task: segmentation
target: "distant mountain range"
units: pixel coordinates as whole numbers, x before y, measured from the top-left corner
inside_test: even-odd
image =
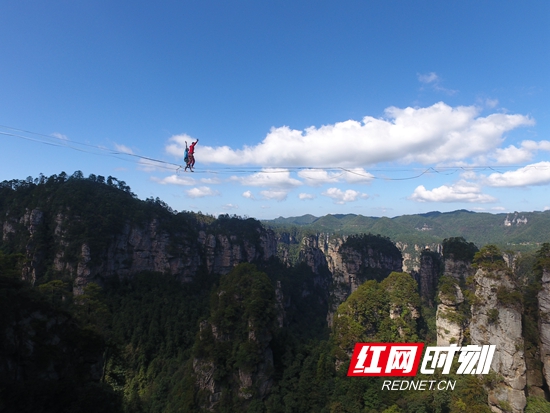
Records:
[[[419,244],[440,243],[443,239],[451,237],[463,237],[467,240],[481,246],[488,244],[495,244],[507,249],[520,250],[530,250],[545,242],[550,242],[550,211],[538,212],[521,212],[494,214],[473,212],[465,210],[458,210],[451,212],[443,213],[436,211],[423,214],[405,215],[392,218],[384,217],[369,217],[353,214],[338,214],[316,217],[310,214],[297,217],[279,218],[272,220],[264,220],[263,223],[279,232],[294,232],[305,233],[312,232],[319,233],[323,232],[346,235],[358,233],[367,233],[378,234],[389,237],[392,241]]]

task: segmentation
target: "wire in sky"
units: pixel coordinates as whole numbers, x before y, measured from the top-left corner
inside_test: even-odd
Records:
[[[338,166],[328,167],[296,166],[263,167],[229,166],[213,169],[199,170],[195,172],[202,174],[249,174],[253,173],[260,174],[272,174],[304,171],[309,170],[320,170],[328,172],[332,171],[341,173],[328,177],[332,179],[337,179],[347,173],[368,179],[390,181],[401,181],[417,179],[428,174],[452,175],[460,171],[477,171],[490,170],[497,173],[503,173],[495,169],[516,169],[521,168],[550,169],[546,167],[531,165],[512,165],[502,166],[478,165],[476,166],[443,166],[423,168],[413,167],[409,168],[403,167],[378,167],[371,169],[367,173],[362,173],[355,170]],[[56,147],[63,147],[82,152],[96,155],[109,156],[125,161],[132,161],[128,157],[136,159],[138,163],[144,167],[151,167],[179,172],[183,167],[182,165],[167,161],[146,156],[139,155],[129,152],[111,149],[101,146],[75,141],[69,139],[16,128],[0,124],[0,128],[19,133],[0,131],[0,135],[8,136]],[[420,172],[410,176],[394,178],[381,175],[375,175],[371,172],[394,172],[416,172]],[[323,181],[327,178],[307,177],[307,180],[316,180]],[[34,136],[26,136],[22,134],[28,134]]]

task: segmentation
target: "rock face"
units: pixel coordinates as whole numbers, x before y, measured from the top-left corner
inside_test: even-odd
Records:
[[[36,267],[43,257],[43,255],[40,251],[36,251],[36,241],[39,236],[38,232],[43,221],[43,212],[38,209],[31,210],[26,209],[24,214],[17,219],[5,220],[2,224],[2,242],[8,242],[13,241],[20,237],[20,232],[24,232],[27,234],[24,246],[25,252],[28,259],[22,270],[22,278],[34,284],[37,276],[36,271]]]
[[[402,270],[409,273],[419,272],[421,268],[421,257],[423,251],[428,250],[436,253],[441,254],[442,250],[442,245],[436,243],[425,245],[414,244],[410,244],[403,242],[397,241],[395,244],[402,254],[403,260]]]
[[[438,280],[440,276],[442,268],[441,254],[427,250],[421,252],[420,261],[420,267],[418,271],[413,271],[411,274],[417,282],[419,286],[419,293],[424,303],[433,308],[435,295],[437,288]]]
[[[229,377],[225,377],[222,381],[219,377],[219,371],[222,367],[209,358],[200,357],[194,358],[192,367],[196,378],[195,383],[197,388],[204,398],[201,404],[201,408],[213,411],[219,403],[223,403],[222,392],[229,390],[239,398],[242,405],[246,406],[246,402],[254,397],[264,399],[270,392],[273,382],[272,374],[273,370],[273,353],[269,344],[272,338],[270,334],[265,334],[265,330],[262,334],[252,329],[249,335],[249,341],[258,348],[258,361],[253,368],[236,368]],[[212,335],[218,344],[229,343],[235,339],[228,335],[220,335],[216,326],[204,321],[201,325],[201,337]]]
[[[368,279],[374,279],[381,280],[394,271],[402,271],[402,256],[396,246],[387,239],[381,237],[369,235],[346,237],[331,237],[326,234],[318,234],[303,238],[299,260],[306,263],[318,277],[315,283],[331,290],[332,306],[327,317],[329,325],[331,325],[334,312],[340,304],[346,300],[349,295]]]
[[[328,251],[332,247],[331,243],[334,243],[334,240],[330,240],[329,236],[324,234],[319,234],[303,238],[300,251],[298,257],[298,261],[306,264],[313,272],[313,273],[318,275],[328,268],[328,264],[326,255]]]
[[[152,271],[170,273],[182,281],[191,281],[203,268],[209,273],[227,274],[238,263],[267,260],[277,254],[277,243],[273,231],[265,229],[257,222],[253,238],[201,230],[193,237],[193,231],[177,230],[169,233],[163,223],[156,218],[141,226],[128,221],[123,225],[122,230],[105,243],[103,250],[93,250],[88,242],[83,242],[75,246],[76,240],[67,238],[67,228],[70,220],[66,215],[58,213],[55,218],[53,227],[46,221],[43,213],[38,209],[27,211],[20,219],[3,222],[3,242],[9,242],[15,235],[26,239],[26,251],[27,261],[23,269],[22,278],[33,282],[47,271],[47,262],[52,262],[48,269],[61,273],[74,279],[75,290],[78,294],[87,283],[115,276],[124,277],[143,271]],[[48,237],[50,241],[47,248],[38,244],[39,235]]]
[[[472,267],[471,262],[462,260],[457,260],[452,257],[444,259],[444,274],[454,278],[458,281],[463,281],[469,276],[473,275],[474,271]]]
[[[196,377],[196,385],[199,395],[201,408],[208,410],[219,410],[219,404],[229,411],[246,411],[249,403],[253,399],[264,399],[271,389],[273,380],[273,355],[271,344],[274,328],[280,323],[279,310],[280,299],[266,274],[258,272],[254,266],[249,264],[241,264],[221,280],[219,289],[212,296],[211,317],[200,324],[199,342],[195,346],[193,362],[193,373]]]
[[[458,260],[454,258],[453,254],[448,254],[443,262],[439,261],[440,268],[443,268],[443,274],[439,281],[439,303],[437,307],[436,319],[437,339],[437,344],[445,346],[451,344],[461,345],[464,339],[465,324],[459,307],[464,301],[464,295],[460,285],[463,284],[467,277],[474,274],[470,261]]]
[[[338,239],[330,245],[327,251],[327,259],[329,270],[332,274],[333,290],[333,310],[364,282],[369,279],[383,280],[392,272],[400,272],[402,268],[402,256],[396,246],[388,240],[378,239],[374,236],[360,236],[344,239]]]
[[[453,344],[462,345],[464,337],[464,329],[461,315],[457,307],[464,302],[464,297],[461,289],[458,284],[453,284],[454,289],[451,293],[446,294],[442,291],[439,292],[439,299],[440,303],[437,308],[436,318],[437,340],[437,346],[446,346]]]
[[[528,220],[523,214],[520,218],[518,212],[515,212],[513,216],[511,218],[509,213],[507,215],[504,221],[504,226],[508,227],[516,225],[517,226],[523,225],[527,224]]]
[[[492,362],[492,370],[502,376],[502,381],[489,390],[489,403],[493,411],[500,412],[505,411],[508,403],[514,413],[522,413],[526,405],[525,389],[526,385],[526,366],[523,349],[524,345],[522,333],[522,316],[521,300],[515,299],[514,292],[517,290],[508,272],[504,270],[490,270],[478,269],[474,277],[476,303],[471,307],[472,317],[470,324],[470,335],[472,344],[495,344],[497,349]]]
[[[538,295],[539,311],[540,350],[541,360],[543,364],[543,373],[546,383],[550,383],[550,270],[544,269],[542,277],[542,288]]]

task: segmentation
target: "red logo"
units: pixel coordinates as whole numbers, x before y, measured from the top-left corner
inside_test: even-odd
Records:
[[[415,376],[419,365],[424,343],[356,343],[348,371],[348,376]]]

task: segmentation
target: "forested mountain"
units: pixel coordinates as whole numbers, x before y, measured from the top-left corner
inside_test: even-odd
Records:
[[[392,218],[383,217],[379,218],[352,214],[340,215],[328,215],[321,217],[306,215],[299,217],[279,218],[262,222],[278,231],[323,232],[343,234],[369,233],[378,234],[389,237],[395,242],[415,243],[421,245],[437,243],[446,238],[460,236],[480,246],[492,243],[504,249],[521,250],[536,250],[540,244],[548,241],[547,229],[550,228],[550,211],[538,212],[519,212],[495,214],[474,212],[463,210],[457,210],[449,213],[431,212],[425,214],[405,215]]]
[[[391,236],[376,230],[347,231],[371,217],[303,217],[286,229],[274,231],[254,219],[223,215],[216,218],[190,212],[175,212],[159,199],[138,200],[124,181],[78,173],[0,182],[0,411],[35,412],[355,412],[413,413],[450,412],[550,412],[548,398],[550,338],[550,244],[542,244],[534,254],[503,252],[496,245],[482,246],[451,231],[452,225],[465,226],[467,212],[374,220],[395,223],[395,228],[432,226],[448,236],[433,238],[442,250],[420,250],[416,272],[403,272],[404,255]],[[352,348],[355,342],[422,342],[433,345],[498,343],[499,352],[489,376],[451,374],[457,385],[453,391],[382,390],[383,377],[347,377]],[[332,234],[326,229],[302,231],[302,225],[314,225],[320,221],[346,224]],[[527,226],[537,213],[514,216],[511,233]],[[539,213],[541,226],[548,213]],[[447,215],[455,217],[450,225]]]

